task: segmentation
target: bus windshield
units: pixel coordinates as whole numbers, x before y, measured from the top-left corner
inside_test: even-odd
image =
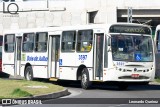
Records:
[[[152,41],[151,37],[147,36],[128,35],[111,35],[111,44],[113,60],[116,61],[123,61],[140,62],[148,62],[153,61],[153,50]]]

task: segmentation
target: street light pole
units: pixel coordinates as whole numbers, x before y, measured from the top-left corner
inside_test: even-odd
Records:
[[[127,11],[128,15],[127,22],[130,23],[132,23],[132,7],[128,7],[128,13]]]

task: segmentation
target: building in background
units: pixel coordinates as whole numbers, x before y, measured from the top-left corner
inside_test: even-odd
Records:
[[[154,30],[156,26],[160,23],[160,5],[159,0],[105,0],[11,0],[16,2],[2,2],[2,0],[0,0],[0,33],[1,33],[6,29],[16,29],[31,28],[38,27],[53,26],[74,25],[82,24],[97,23],[108,23],[123,22],[127,22],[128,12],[127,13],[128,7],[132,7],[132,22],[135,23],[141,23],[151,25],[153,30]],[[7,13],[7,7],[9,11],[13,12],[17,11],[18,14],[13,14]],[[11,3],[15,3],[16,4],[11,4]]]

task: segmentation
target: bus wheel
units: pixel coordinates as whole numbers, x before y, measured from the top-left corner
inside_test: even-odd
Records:
[[[33,80],[33,74],[32,67],[31,66],[27,66],[25,70],[25,79],[28,80]]]
[[[81,85],[83,89],[89,89],[91,85],[91,82],[89,80],[89,74],[87,68],[84,68],[82,72],[81,81]]]
[[[122,85],[118,85],[119,90],[126,90],[128,88],[128,84],[120,84]]]

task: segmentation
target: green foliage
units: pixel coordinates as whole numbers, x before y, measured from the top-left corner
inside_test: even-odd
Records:
[[[31,94],[26,91],[21,90],[20,88],[16,88],[16,90],[15,88],[11,94],[14,96],[21,97],[32,96],[32,94]]]
[[[0,87],[1,85],[0,92],[0,98],[17,98],[28,97],[36,95],[42,95],[44,94],[57,92],[63,90],[64,88],[60,86],[52,84],[53,83],[47,82],[32,81],[20,80],[13,80],[1,79],[0,77]]]
[[[155,80],[155,81],[160,83],[160,77],[157,77]]]

